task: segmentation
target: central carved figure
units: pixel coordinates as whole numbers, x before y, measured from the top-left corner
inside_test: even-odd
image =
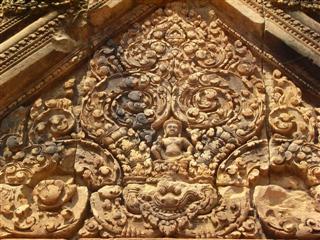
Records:
[[[158,139],[151,148],[151,151],[155,159],[154,163],[160,167],[163,171],[168,171],[166,175],[171,175],[174,173],[178,173],[182,175],[187,175],[189,162],[194,159],[193,154],[193,146],[186,137],[181,137],[182,126],[181,122],[171,117],[170,119],[166,121],[163,125],[164,131],[164,137],[159,137]]]
[[[165,133],[163,138],[159,138],[155,145],[151,148],[152,153],[156,159],[171,160],[176,160],[192,158],[193,149],[192,145],[187,138],[181,136],[182,125],[180,121],[171,118],[164,123],[164,129]]]

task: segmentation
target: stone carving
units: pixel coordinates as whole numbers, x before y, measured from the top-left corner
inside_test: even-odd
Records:
[[[319,148],[316,137],[316,112],[314,108],[304,102],[301,97],[301,91],[278,71],[274,71],[270,83],[272,87],[269,94],[270,98],[270,109],[269,122],[272,129],[272,135],[270,141],[270,181],[274,184],[279,185],[260,186],[255,188],[254,197],[254,203],[263,226],[273,236],[284,238],[307,238],[314,239],[319,238],[318,222],[318,202],[319,168]]]
[[[74,170],[78,175],[90,189],[97,189],[105,185],[114,184],[119,183],[121,175],[120,170],[119,164],[113,157],[110,153],[102,149],[97,145],[90,142],[85,142],[83,141],[79,144],[77,144],[74,160]]]
[[[61,91],[49,97],[42,96],[28,108],[21,108],[14,113],[1,125],[0,150],[0,195],[4,202],[0,207],[0,237],[46,237],[57,238],[86,237],[121,238],[138,237],[223,238],[267,238],[271,236],[279,238],[318,238],[319,184],[320,177],[319,162],[320,149],[318,145],[319,111],[303,101],[301,91],[276,69],[271,75],[267,67],[264,73],[257,63],[256,54],[242,41],[226,34],[210,5],[206,3],[199,4],[181,1],[169,3],[146,18],[141,24],[137,24],[116,39],[118,46],[111,42],[97,50],[80,79],[72,77],[62,84]],[[21,123],[14,121],[5,125],[17,114],[26,119]],[[311,207],[310,217],[305,214],[298,215],[299,211],[306,212],[306,206]],[[305,205],[298,205],[301,200],[306,201]],[[60,4],[72,4],[68,0]]]
[[[99,235],[105,237],[114,237],[118,236],[127,237],[148,237],[171,236],[193,237],[250,236],[260,236],[261,232],[260,225],[255,223],[250,220],[249,215],[248,189],[244,188],[230,187],[221,188],[219,193],[209,184],[191,184],[167,180],[158,183],[157,186],[136,184],[130,184],[123,189],[118,186],[107,186],[102,188],[91,196],[91,205],[95,219],[90,219],[80,231],[83,236],[91,237]],[[226,197],[222,200],[218,201],[220,194]],[[125,201],[125,207],[121,203],[122,196]],[[245,226],[237,230],[239,224]],[[195,228],[194,222],[198,222]]]
[[[320,170],[319,166],[320,158],[320,151],[319,146],[309,143],[304,142],[301,140],[295,140],[293,141],[276,141],[272,142],[272,156],[270,160],[271,168],[274,168],[276,172],[282,171],[289,170],[300,176],[307,186],[312,186],[316,185],[320,183]]]
[[[255,0],[240,0],[245,4],[249,6],[262,16],[264,18],[266,18],[274,23],[284,31],[293,36],[305,46],[309,48],[313,51],[318,54],[320,53],[320,46],[319,42],[320,36],[319,32],[315,30],[307,24],[305,24],[301,21],[297,19],[292,16],[286,11],[274,6],[280,6],[291,9],[289,8],[295,9],[299,8],[303,10],[306,10],[310,13],[314,12],[316,16],[319,9],[319,3],[315,0],[276,0],[269,0],[265,1]],[[305,83],[305,81],[300,78],[299,80]],[[309,88],[306,84],[304,88]],[[289,2],[293,4],[289,6]],[[305,4],[299,4],[303,2]]]
[[[271,154],[270,165],[273,171],[280,172],[290,170],[293,175],[298,175],[304,182],[308,186],[312,186],[318,184],[319,174],[319,168],[318,170],[319,161],[318,157],[319,153],[318,147],[315,143],[315,139],[316,117],[314,108],[302,101],[301,96],[301,92],[278,71],[275,71],[272,76],[272,81],[273,87],[270,93],[270,107],[271,111],[269,117],[270,126],[272,127],[273,133],[270,143],[270,150]]]
[[[179,121],[171,118],[164,123],[164,137],[162,138],[160,137],[154,144],[151,149],[155,161],[153,161],[157,175],[162,173],[170,175],[174,175],[174,173],[181,175],[188,175],[188,167],[191,161],[194,161],[193,152],[193,147],[187,138],[181,137],[182,123]]]
[[[298,0],[284,0],[286,1],[280,0],[271,0],[271,3],[285,7],[289,8],[304,9],[310,10],[313,11],[319,11],[320,9],[320,5],[318,1],[314,0],[302,0],[296,1]]]
[[[165,11],[159,10],[139,28],[126,33],[121,41],[122,45],[117,51],[117,62],[107,60],[110,51],[100,51],[92,61],[92,71],[85,80],[93,83],[92,91],[84,101],[81,117],[81,122],[84,129],[89,135],[118,155],[122,162],[126,161],[125,170],[132,167],[130,154],[137,149],[146,149],[138,155],[150,159],[150,151],[155,153],[155,144],[152,149],[148,149],[157,137],[157,131],[172,114],[183,125],[187,125],[195,145],[204,133],[204,128],[214,127],[209,131],[212,138],[217,138],[221,145],[215,148],[226,147],[227,155],[238,145],[253,137],[261,128],[264,117],[264,85],[257,71],[258,67],[254,64],[255,60],[251,53],[240,41],[230,44],[224,32],[218,27],[213,14],[211,23],[206,23],[193,11],[188,12],[184,4],[170,4]],[[204,140],[194,147],[200,158],[208,157],[217,158],[217,163],[225,157],[214,154],[214,146],[210,146]],[[150,161],[146,160],[142,166],[149,172]],[[117,74],[113,71],[120,71],[123,67],[127,70],[126,74]],[[207,171],[207,175],[211,179],[211,171],[216,171],[213,163],[212,169]],[[228,130],[217,127],[228,122]],[[142,43],[142,35],[146,35],[150,38]],[[211,50],[215,47],[222,50],[218,53]],[[206,60],[209,56],[217,62]],[[177,44],[186,46],[178,49]],[[201,171],[196,165],[192,168]],[[214,72],[208,68],[217,68]],[[122,65],[117,64],[120,58]],[[157,24],[161,18],[162,24]],[[127,139],[123,140],[124,134]],[[185,70],[179,68],[183,66]],[[197,175],[195,170],[193,175]],[[167,31],[168,35],[163,34]],[[114,74],[108,77],[110,73]]]
[[[52,8],[57,8],[70,7],[77,6],[78,2],[79,1],[73,0],[57,0],[53,1],[39,0],[25,1],[27,0],[5,0],[1,2],[1,7],[3,11],[6,15],[16,15],[24,13],[26,13],[29,11],[41,11],[46,10]]]
[[[40,98],[35,103],[31,109],[30,116],[33,121],[33,125],[29,133],[29,138],[32,142],[37,143],[42,143],[49,140],[56,140],[71,132],[72,129],[75,125],[75,121],[74,116],[72,112],[72,102],[68,99],[51,99],[44,103]]]
[[[259,215],[261,219],[262,224],[275,236],[283,238],[292,238],[315,239],[319,239],[319,228],[320,224],[319,219],[320,215],[319,210],[319,186],[312,188],[309,193],[305,191],[295,190],[287,190],[279,186],[273,185],[267,186],[257,186],[254,193],[254,201]]]
[[[44,236],[57,238],[70,236],[80,224],[86,205],[88,198],[88,190],[84,187],[79,187],[69,181],[65,182],[65,180],[55,179],[57,180],[44,180],[39,182],[33,189],[26,186],[12,186],[4,184],[0,184],[0,194],[1,198],[0,219],[1,223],[0,230],[0,237],[39,237]]]
[[[93,217],[87,221],[79,233],[85,237],[154,237],[169,236],[192,237],[228,237],[262,236],[260,225],[253,222],[254,213],[250,206],[247,186],[256,184],[255,180],[261,175],[266,175],[268,168],[267,159],[263,162],[258,161],[260,155],[266,154],[264,141],[250,143],[240,151],[236,149],[258,134],[264,121],[264,85],[252,54],[239,40],[232,44],[215,22],[215,15],[211,12],[209,24],[183,3],[173,3],[157,11],[139,27],[134,29],[123,36],[120,47],[115,50],[104,48],[96,53],[91,63],[91,70],[83,81],[88,93],[83,102],[81,116],[81,125],[88,135],[110,150],[118,160],[123,170],[125,186],[115,185],[101,188],[91,196],[91,206]],[[256,160],[238,176],[238,187],[217,187],[215,176],[218,166],[233,152],[237,157],[242,154],[252,156],[249,149],[259,145]],[[224,186],[233,184],[220,177],[218,184]],[[238,190],[242,194],[235,196],[231,195]],[[230,165],[235,161],[230,159]]]
[[[301,98],[301,91],[291,82],[284,76],[282,76],[280,71],[273,71],[273,89],[270,93],[270,107],[271,111],[269,117],[269,122],[273,130],[275,139],[276,138],[303,139],[309,141],[313,141],[315,133],[314,131],[315,119],[314,112],[313,108],[304,103]]]
[[[221,163],[217,172],[217,184],[221,185],[225,185],[250,186],[260,184],[268,184],[268,176],[269,164],[267,142],[266,140],[257,140],[249,142],[238,149],[231,153],[227,159]]]
[[[10,154],[12,153],[7,151],[3,158],[4,165],[0,170],[0,183],[15,185],[28,184],[34,185],[39,181],[44,179],[53,174],[57,167],[58,163],[62,158],[62,154],[63,146],[52,143],[48,145],[36,145],[28,147],[14,154]]]

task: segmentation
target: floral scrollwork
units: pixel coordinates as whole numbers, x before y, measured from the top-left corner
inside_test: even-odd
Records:
[[[18,237],[43,236],[54,237],[67,237],[73,232],[79,223],[84,213],[88,197],[88,192],[85,187],[78,187],[67,180],[58,180],[44,180],[39,182],[33,189],[26,186],[20,186],[14,187],[4,184],[0,184],[2,204],[0,218],[1,223],[0,232],[0,237],[9,237],[13,236]],[[37,235],[33,234],[36,230]]]
[[[301,92],[297,87],[284,76],[282,74],[279,70],[275,70],[271,78],[273,87],[270,93],[270,105],[271,111],[269,115],[269,123],[272,128],[273,132],[274,138],[289,139],[300,139],[309,141],[313,141],[315,136],[315,130],[314,132],[315,124],[315,114],[313,108],[304,102],[302,101]]]
[[[44,179],[54,172],[56,169],[60,160],[62,159],[62,152],[64,148],[61,144],[49,143],[46,145],[35,145],[24,149],[18,152],[8,159],[7,158],[8,163],[3,166],[0,170],[0,182],[3,183],[15,185],[24,184],[28,184],[35,185],[39,181]]]
[[[174,90],[172,105],[173,112],[180,120],[185,122],[192,128],[204,128],[220,126],[224,124],[229,125],[237,138],[242,141],[251,137],[260,129],[264,118],[263,95],[263,84],[261,80],[257,78],[250,82],[230,72],[207,72],[199,72],[191,75]],[[241,89],[241,91],[235,89],[234,86]]]
[[[220,165],[217,174],[217,181],[216,179],[218,185],[230,185],[228,184],[243,186],[247,186],[254,185],[258,183],[267,183],[267,177],[269,165],[268,153],[267,144],[267,140],[257,140],[255,141],[251,141],[237,149],[224,161]]]
[[[285,169],[289,169],[302,178],[307,185],[312,186],[320,184],[320,169],[319,165],[320,159],[320,149],[317,145],[309,143],[302,141],[304,140],[297,140],[291,141],[287,140],[279,141],[274,140],[272,143],[272,156],[270,160],[270,166],[275,172],[284,171]]]
[[[125,127],[132,128],[138,132],[140,136],[148,142],[152,141],[154,131],[150,126],[157,127],[169,113],[169,106],[166,102],[170,102],[170,95],[165,87],[157,87],[155,84],[160,81],[159,76],[147,73],[143,74],[139,73],[135,73],[131,75],[115,77],[99,83],[89,97],[84,101],[81,118],[82,124],[89,134],[103,143],[105,138],[120,127]]]
[[[109,185],[121,182],[121,176],[120,167],[117,161],[113,158],[112,154],[107,151],[102,149],[96,144],[89,142],[81,141],[77,143],[75,154],[74,163],[74,169],[77,174],[86,185],[91,189],[95,190],[100,188],[105,185]]]
[[[57,140],[66,136],[71,133],[71,131],[75,126],[76,122],[72,110],[72,105],[70,99],[51,99],[45,102],[40,99],[38,99],[33,106],[30,114],[33,121],[33,124],[29,132],[29,139],[34,143],[43,143],[47,141],[53,140]]]

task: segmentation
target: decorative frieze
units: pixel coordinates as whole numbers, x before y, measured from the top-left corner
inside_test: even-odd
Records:
[[[270,65],[262,69],[260,52],[229,29],[217,17],[211,4],[177,1],[157,8],[141,22],[133,18],[138,23],[121,33],[123,25],[116,27],[117,36],[106,44],[101,44],[101,40],[111,26],[95,36],[93,47],[97,49],[88,62],[79,72],[25,107],[21,107],[4,118],[0,126],[0,195],[4,202],[0,207],[0,238],[161,238],[165,237],[194,238],[318,238],[319,186],[320,181],[318,136],[319,110],[304,101],[301,91],[283,74]],[[71,68],[90,54],[84,47],[76,60],[71,52],[65,66]],[[137,18],[141,10],[152,11],[156,5],[144,5],[130,15]],[[56,72],[49,72],[44,81],[51,80],[65,70],[58,67]],[[131,20],[121,19],[127,23]]]

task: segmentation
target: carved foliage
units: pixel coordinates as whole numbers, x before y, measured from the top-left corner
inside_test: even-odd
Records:
[[[253,222],[254,212],[250,210],[248,190],[245,186],[253,185],[259,182],[259,176],[266,176],[268,168],[268,159],[259,160],[261,155],[266,154],[266,141],[251,142],[243,146],[247,141],[258,134],[264,121],[264,85],[252,54],[239,40],[232,43],[218,25],[213,12],[203,17],[198,12],[188,9],[188,5],[180,2],[169,4],[163,9],[159,9],[140,26],[136,26],[121,37],[119,48],[111,50],[109,45],[98,51],[90,62],[91,70],[83,80],[84,97],[80,118],[82,127],[87,134],[113,154],[120,163],[124,176],[125,188],[119,185],[105,186],[92,194],[90,202],[93,217],[85,222],[85,226],[79,231],[82,237],[155,237],[168,236],[191,237],[253,237],[262,236],[260,225]],[[218,184],[229,186],[219,188],[215,186],[217,174],[222,175],[241,164],[241,169],[235,180],[229,180],[225,177],[218,178]],[[234,160],[243,157],[243,164]],[[236,184],[240,187],[228,187]]]
[[[285,238],[318,238],[319,230],[318,216],[319,212],[318,205],[317,192],[319,185],[320,174],[319,173],[319,148],[316,137],[316,110],[302,100],[301,91],[291,82],[278,71],[275,70],[271,79],[271,84],[272,88],[269,88],[270,104],[271,111],[269,117],[269,122],[272,129],[272,134],[270,142],[270,166],[271,182],[280,184],[280,186],[273,185],[256,187],[254,195],[254,201],[259,215],[266,230],[274,236]],[[283,176],[284,180],[280,180],[275,176]]]
[[[4,183],[13,185],[28,184],[33,185],[39,181],[44,179],[53,174],[57,167],[58,163],[62,157],[61,153],[63,149],[63,146],[52,143],[48,145],[35,145],[24,149],[11,156],[8,156],[4,159],[6,164],[0,169],[0,183]]]
[[[91,189],[95,190],[105,185],[120,183],[121,179],[120,167],[118,163],[108,151],[102,149],[97,145],[93,143],[83,141],[76,145],[74,160],[74,170],[86,185]]]
[[[87,221],[85,225],[80,231],[82,236],[91,237],[99,235],[106,237],[150,237],[171,236],[198,237],[212,237],[231,236],[235,237],[248,236],[255,237],[260,236],[261,232],[259,224],[253,222],[250,216],[248,197],[248,189],[244,188],[229,187],[221,188],[218,194],[210,184],[188,184],[180,182],[162,181],[157,184],[157,186],[151,185],[130,184],[123,189],[118,186],[106,186],[91,196],[91,205],[93,210],[94,218]],[[121,204],[122,195],[126,205]],[[243,224],[237,231],[237,227],[239,223]],[[220,195],[224,196],[219,202]]]
[[[266,140],[258,140],[249,142],[233,152],[227,159],[220,164],[217,174],[217,185],[230,185],[247,186],[259,184],[268,184],[268,174],[269,164],[267,142]]]
[[[298,212],[291,208],[284,218],[278,208],[288,202],[295,207],[296,201],[287,190],[272,186],[255,186],[269,184],[269,169],[273,174],[287,171],[304,180],[308,192],[297,193],[299,198],[305,201],[318,212],[319,156],[320,151],[316,145],[317,127],[316,111],[302,100],[300,90],[277,71],[267,80],[269,114],[267,121],[271,129],[271,139],[269,144],[261,132],[265,119],[265,86],[254,56],[242,42],[228,37],[222,29],[209,4],[205,10],[184,2],[170,3],[147,18],[143,23],[128,30],[119,40],[120,47],[110,46],[99,49],[90,62],[90,68],[80,83],[77,93],[74,78],[64,83],[65,98],[35,101],[23,125],[16,124],[1,137],[0,178],[0,192],[4,203],[0,207],[0,237],[70,237],[78,229],[89,198],[91,214],[79,231],[79,237],[181,237],[208,238],[264,238],[257,216],[257,212],[267,233],[272,233],[277,237],[318,236],[317,212],[310,221],[305,216],[295,217]],[[275,187],[274,193],[281,195],[273,207],[271,194],[263,194]],[[255,191],[254,197],[255,209],[251,203],[251,190]],[[265,206],[260,202],[267,198]]]
[[[96,82],[102,80],[93,91],[85,102],[82,117],[83,124],[89,133],[100,138],[114,130],[109,125],[118,124],[136,129],[142,126],[150,126],[154,129],[159,128],[171,111],[177,118],[189,126],[203,128],[220,125],[229,121],[232,128],[238,138],[247,140],[259,129],[264,117],[264,85],[257,71],[257,66],[251,52],[238,40],[233,45],[218,26],[213,12],[209,13],[210,22],[206,21],[197,13],[182,3],[171,3],[164,10],[160,9],[144,22],[124,35],[113,59],[121,59],[121,64],[109,61],[110,57],[101,50],[91,62],[92,70],[87,79],[96,78]],[[121,71],[124,66],[129,75],[116,75],[106,79],[112,73]],[[150,143],[152,136],[152,130],[144,133]],[[98,123],[91,126],[86,126],[93,121]],[[93,114],[93,106],[98,107]]]
[[[91,71],[84,80],[84,84],[92,82],[91,91],[84,100],[81,115],[81,123],[85,131],[98,142],[109,149],[123,165],[125,178],[130,181],[158,176],[152,169],[168,169],[162,164],[153,167],[150,154],[150,146],[155,143],[165,120],[172,116],[181,121],[183,126],[188,127],[196,151],[194,161],[190,162],[189,177],[211,179],[219,163],[237,147],[257,134],[262,126],[264,118],[264,85],[261,79],[252,53],[239,41],[232,43],[218,25],[213,12],[207,14],[208,22],[196,12],[183,3],[173,3],[157,11],[142,24],[128,31],[121,39],[121,46],[115,50],[104,48],[96,53],[91,62]],[[207,133],[204,129],[213,128]],[[126,73],[120,73],[124,68]]]
[[[274,70],[272,77],[272,86],[270,94],[269,92],[270,100],[270,107],[271,111],[269,117],[269,122],[272,128],[275,138],[302,139],[308,141],[313,141],[315,133],[314,128],[315,121],[314,110],[308,105],[302,101],[301,96],[301,91],[291,82],[277,70]]]
[[[29,138],[31,142],[36,143],[43,143],[52,140],[56,140],[65,136],[68,135],[75,126],[75,118],[72,112],[72,102],[68,99],[62,98],[64,99],[51,99],[45,102],[44,103],[42,99],[38,99],[34,104],[31,109],[30,116],[32,120],[32,126],[29,132]]]
[[[0,194],[1,198],[0,217],[1,224],[0,229],[0,237],[9,237],[13,235],[16,237],[38,237],[42,236],[51,237],[68,237],[72,233],[74,228],[78,226],[82,217],[88,197],[88,190],[84,187],[79,187],[70,183],[66,183],[62,180],[42,180],[33,189],[25,186],[20,186],[14,187],[4,184],[0,184]]]

